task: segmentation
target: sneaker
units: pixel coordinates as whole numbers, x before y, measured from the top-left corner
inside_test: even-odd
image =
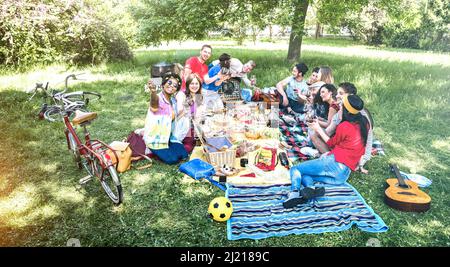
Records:
[[[317,158],[320,154],[318,150],[311,147],[304,147],[300,149],[300,152],[305,155],[308,156],[315,158]]]
[[[325,188],[323,187],[318,187],[314,189],[309,187],[304,187],[300,192],[300,193],[303,198],[307,200],[318,197],[323,196],[325,193]]]
[[[298,191],[291,191],[288,195],[288,196],[287,200],[283,202],[283,207],[287,209],[292,208],[300,204],[302,204],[306,203],[307,200],[302,197]]]

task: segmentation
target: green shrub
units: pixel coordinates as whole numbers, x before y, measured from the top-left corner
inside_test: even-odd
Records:
[[[385,35],[385,40],[386,44],[393,47],[406,48],[413,48],[418,49],[421,47],[419,46],[420,36],[419,31],[416,29],[402,29],[398,27],[392,28],[385,28],[384,37]]]
[[[80,0],[69,1],[57,0],[40,1],[34,0],[3,0],[0,4],[0,63],[11,66],[22,67],[43,63],[47,64],[56,61],[67,61],[73,64],[95,64],[103,61],[120,60],[128,60],[133,56],[126,42],[117,31],[104,21],[98,17],[94,9]]]
[[[385,29],[384,37],[386,44],[393,47],[418,49],[438,51],[442,51],[446,52],[450,51],[450,35],[427,27],[422,27],[417,29],[402,28],[390,29],[392,28]]]
[[[77,65],[82,64],[96,64],[103,61],[126,60],[131,59],[133,55],[124,38],[107,23],[94,17],[90,18],[85,17],[79,20],[78,31],[73,32],[74,36],[68,39],[69,43],[65,44],[69,49],[70,53],[67,54],[66,59],[72,63]]]
[[[399,17],[392,17],[390,22],[385,25],[383,37],[386,44],[395,47],[412,48],[439,51],[450,51],[450,36],[449,32],[450,22],[450,2],[442,0],[429,0],[420,3],[409,10],[406,10],[404,15]]]

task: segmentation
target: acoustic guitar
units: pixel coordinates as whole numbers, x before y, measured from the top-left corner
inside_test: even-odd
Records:
[[[385,191],[385,203],[391,207],[402,211],[417,212],[424,212],[430,209],[431,198],[427,194],[420,190],[415,182],[409,180],[405,181],[405,179],[401,176],[399,171],[397,165],[393,164],[395,165],[390,165],[391,171],[395,174],[396,178],[392,178],[385,180],[389,186]]]

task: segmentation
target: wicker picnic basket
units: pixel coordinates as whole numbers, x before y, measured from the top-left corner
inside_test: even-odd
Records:
[[[225,165],[230,166],[234,166],[236,157],[236,149],[229,147],[230,148],[217,147],[210,143],[213,138],[208,139],[205,137],[203,132],[198,124],[194,123],[194,127],[195,131],[198,136],[201,143],[203,147],[203,150],[206,156],[207,161],[217,169]],[[225,137],[218,137],[221,138],[225,138],[231,146],[231,143],[229,139]]]

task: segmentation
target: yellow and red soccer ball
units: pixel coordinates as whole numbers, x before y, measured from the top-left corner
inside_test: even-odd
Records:
[[[231,216],[233,211],[233,207],[231,202],[228,198],[224,197],[217,197],[212,200],[209,205],[208,209],[208,213],[211,218],[216,221],[220,222],[224,222],[228,220]]]

